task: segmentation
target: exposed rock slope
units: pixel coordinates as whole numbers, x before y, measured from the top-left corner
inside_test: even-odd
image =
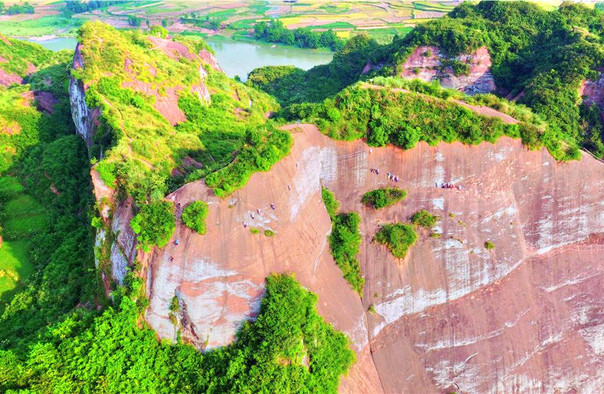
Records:
[[[171,244],[146,256],[147,289],[151,304],[146,318],[162,337],[175,338],[177,328],[169,319],[169,303],[175,294],[183,307],[177,323],[184,336],[202,348],[228,344],[242,321],[253,316],[262,293],[262,279],[271,272],[293,272],[304,286],[319,294],[319,313],[350,336],[359,360],[341,386],[342,391],[373,392],[417,392],[453,390],[479,392],[596,390],[604,383],[601,375],[604,326],[602,287],[604,240],[604,165],[584,154],[582,161],[557,164],[546,151],[527,151],[518,140],[503,138],[496,144],[473,146],[442,144],[432,147],[422,143],[408,152],[393,148],[370,148],[361,142],[339,143],[321,135],[314,126],[290,127],[296,138],[291,154],[268,173],[256,173],[244,188],[223,201],[213,196],[202,182],[189,183],[168,197],[183,206],[197,198],[210,203],[207,235],[200,236],[180,224]],[[344,211],[353,210],[360,212],[363,241],[359,258],[367,282],[362,300],[352,291],[331,258],[326,239],[331,226],[320,196],[321,185],[334,191]],[[443,235],[431,238],[425,229],[403,262],[394,258],[383,246],[370,242],[380,223],[406,220],[419,209],[427,209],[440,217],[435,231]],[[398,186],[408,190],[408,197],[401,203],[377,212],[360,205],[363,192],[392,184],[385,176],[388,171],[399,176]],[[275,231],[274,237],[250,233],[250,227]],[[436,188],[441,182],[454,182],[461,190]],[[490,252],[483,246],[487,239],[496,245]],[[380,168],[380,176],[369,172],[369,168]],[[365,311],[374,304],[375,313]]]
[[[482,47],[469,54],[463,54],[453,59],[448,59],[437,47],[431,46],[418,46],[402,65],[402,69],[401,76],[408,78],[418,78],[426,81],[439,80],[443,87],[457,89],[465,92],[469,94],[482,93],[488,93],[496,89],[493,76],[490,71],[491,63],[490,53],[486,47]],[[454,60],[467,65],[469,70],[467,75],[456,75],[451,68],[444,63],[449,60]]]

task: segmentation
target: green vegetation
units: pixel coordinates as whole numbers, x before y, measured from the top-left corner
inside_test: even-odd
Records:
[[[374,240],[386,246],[396,258],[404,258],[408,250],[417,240],[417,234],[413,228],[413,227],[408,224],[397,223],[395,224],[383,224],[375,235]]]
[[[420,210],[414,214],[411,218],[411,222],[416,225],[422,227],[429,228],[433,227],[436,223],[438,217],[429,213],[428,211],[424,210]]]
[[[359,233],[360,216],[355,212],[343,213],[335,214],[339,205],[332,192],[324,188],[322,190],[322,197],[326,208],[332,220],[332,231],[329,237],[329,242],[334,260],[342,272],[344,277],[358,294],[362,296],[364,281],[360,267],[360,263],[356,258],[359,252],[361,241],[361,237]]]
[[[250,232],[253,234],[260,234],[260,229],[256,228],[250,228]]]
[[[406,196],[406,191],[396,188],[381,188],[365,193],[362,197],[361,202],[367,206],[373,208],[378,209],[390,206],[398,202],[403,200]]]
[[[124,0],[93,0],[84,2],[80,0],[66,0],[63,12],[67,17],[71,17],[71,15],[76,14],[93,11],[97,9],[105,9],[111,6],[128,3]]]
[[[27,2],[22,2],[13,4],[5,8],[3,1],[0,7],[0,11],[8,15],[25,14],[34,14],[34,6]]]
[[[7,38],[0,34],[0,52],[6,61],[0,62],[0,68],[8,73],[13,73],[18,75],[21,77],[25,77],[29,74],[28,67],[28,62],[36,66],[41,65],[49,56],[49,51],[37,44],[16,40],[11,38]]]
[[[248,131],[246,138],[246,143],[242,148],[237,157],[231,164],[211,174],[206,177],[206,184],[214,189],[216,195],[222,197],[226,197],[234,191],[246,184],[253,173],[260,171],[268,171],[278,161],[288,153],[292,143],[292,138],[288,132],[275,129],[271,132],[267,133],[262,133],[255,131]]]
[[[145,252],[149,252],[152,246],[157,246],[160,248],[164,247],[169,241],[175,229],[174,214],[174,205],[172,202],[163,200],[150,203],[142,206],[140,210],[132,219],[130,224],[133,230],[137,235],[137,238],[141,247]]]
[[[91,155],[100,159],[99,166],[106,162],[103,179],[115,179],[116,187],[121,194],[131,195],[139,207],[166,194],[184,183],[199,179],[228,165],[228,168],[211,175],[206,181],[218,189],[217,194],[226,195],[244,184],[254,171],[265,170],[289,150],[288,138],[267,125],[266,113],[277,109],[276,103],[267,95],[230,79],[194,55],[201,51],[212,52],[199,37],[174,36],[170,45],[180,45],[192,60],[185,56],[174,59],[160,50],[155,50],[150,38],[139,31],[120,31],[101,23],[86,23],[80,30],[79,41],[83,43],[84,68],[72,70],[72,75],[90,87],[86,93],[87,105],[103,110],[99,128],[94,137]],[[155,107],[156,101],[172,92],[177,96],[173,99],[186,116],[186,120],[173,127]],[[136,90],[141,83],[150,89]],[[206,88],[210,99],[202,97]],[[199,63],[204,63],[200,74]]]
[[[484,246],[487,250],[490,250],[495,248],[494,242],[493,244],[491,241],[485,241]]]
[[[372,61],[376,58],[380,48],[377,43],[366,35],[359,35],[350,39],[342,49],[335,53],[331,63],[317,66],[308,71],[289,66],[269,66],[256,69],[250,73],[247,84],[260,89],[276,97],[282,105],[286,106],[294,103],[317,102],[335,94],[345,87],[357,81],[366,63]]]
[[[334,194],[332,193],[327,189],[323,187],[322,188],[322,199],[329,215],[332,220],[332,222],[336,215],[339,208],[339,203],[335,198]]]
[[[520,102],[527,105],[548,122],[547,138],[552,141],[547,148],[558,158],[574,158],[578,156],[577,147],[582,146],[600,157],[604,154],[602,136],[585,128],[579,105],[578,89],[583,79],[596,77],[594,69],[604,62],[604,48],[602,44],[604,25],[604,19],[601,12],[576,3],[564,2],[558,9],[547,11],[537,5],[526,2],[496,2],[484,1],[475,5],[464,3],[451,12],[448,17],[418,25],[416,29],[403,38],[394,39],[391,58],[395,66],[400,65],[417,45],[436,45],[451,56],[470,52],[482,46],[487,46],[490,52],[493,65],[491,69],[498,87],[513,96],[523,92]],[[573,150],[562,157],[556,152],[568,145],[567,150]]]
[[[205,234],[206,230],[206,225],[205,221],[208,215],[209,210],[207,202],[202,201],[193,201],[185,207],[182,213],[181,218],[182,221],[186,226],[200,234]]]
[[[271,237],[275,235],[274,231],[268,229],[264,231],[264,235],[268,237]]]
[[[458,98],[447,90],[416,81],[415,87],[424,86],[427,93],[432,91],[433,95],[411,91],[366,85],[360,82],[342,91],[333,99],[327,99],[321,104],[292,106],[288,115],[292,118],[303,118],[316,123],[323,132],[333,138],[347,140],[366,138],[368,143],[373,146],[383,146],[393,144],[404,149],[411,149],[420,141],[425,141],[432,145],[442,142],[460,141],[467,144],[476,144],[485,141],[494,143],[502,135],[520,138],[527,147],[534,149],[546,146],[552,155],[559,160],[578,159],[579,152],[575,147],[558,139],[549,127],[545,129],[538,117],[534,116],[526,109],[509,105],[500,107],[523,114],[528,121],[521,121],[517,124],[506,124],[501,119],[488,117],[476,113],[449,98]],[[469,98],[467,101],[477,103],[492,100],[489,95],[475,99]],[[397,83],[398,77],[373,81]]]
[[[331,29],[320,33],[314,32],[309,28],[299,28],[292,30],[287,29],[279,19],[272,19],[268,22],[257,22],[254,27],[254,34],[256,39],[276,43],[281,43],[287,45],[295,45],[304,48],[317,48],[321,47],[328,48],[335,52],[344,46],[344,41],[338,38]]]
[[[0,390],[27,389],[42,392],[54,391],[59,387],[66,392],[87,391],[127,392],[131,390],[149,392],[326,392],[335,393],[341,376],[354,361],[354,354],[348,347],[348,341],[342,333],[337,332],[316,313],[316,296],[301,287],[291,276],[279,275],[266,278],[266,291],[257,320],[243,325],[232,345],[202,354],[189,345],[160,343],[152,330],[137,327],[141,310],[130,297],[121,297],[114,308],[109,308],[99,314],[93,310],[83,309],[74,312],[61,322],[53,323],[46,336],[37,341],[31,350],[0,350],[0,356],[4,361],[0,367]]]

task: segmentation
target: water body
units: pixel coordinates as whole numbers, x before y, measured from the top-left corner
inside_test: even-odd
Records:
[[[39,44],[45,48],[53,51],[57,51],[66,49],[71,50],[75,50],[77,43],[77,39],[74,37],[57,37],[55,38],[39,40],[41,39],[26,39],[27,41],[34,42]]]
[[[293,65],[299,68],[306,70],[318,65],[328,63],[332,60],[333,54],[329,51],[280,46],[274,46],[269,44],[249,42],[244,42],[221,38],[208,37],[204,39],[215,52],[218,62],[222,68],[229,77],[239,76],[243,81],[247,80],[247,75],[254,69],[259,67],[268,66]]]
[[[222,38],[208,37],[204,39],[214,51],[221,67],[229,77],[239,76],[243,81],[247,80],[247,76],[253,69],[264,66],[292,65],[305,70],[309,69],[317,65],[329,63],[332,59],[333,54],[325,50],[305,49],[293,47],[277,46],[263,43],[245,42]],[[65,49],[74,50],[77,44],[77,39],[73,37],[57,37],[49,39],[27,39],[28,41],[35,42],[50,50],[57,51]]]

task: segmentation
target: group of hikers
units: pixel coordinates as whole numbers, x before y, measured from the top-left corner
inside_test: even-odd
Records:
[[[274,203],[270,203],[270,206],[272,210],[276,210],[276,207]],[[253,221],[255,218],[255,216],[253,212],[250,212],[250,217]],[[247,228],[247,222],[244,220],[242,223],[244,228]],[[261,211],[259,207],[256,211],[256,212],[259,216],[261,213]]]
[[[448,189],[456,189],[460,191],[461,191],[461,186],[459,185],[455,185],[452,183],[442,183],[440,186],[441,188]],[[439,187],[439,184],[437,183],[436,182],[436,187]]]
[[[395,181],[393,182],[398,182],[399,179],[398,176],[397,176],[390,172],[388,172],[387,175],[388,180]],[[380,174],[380,170],[377,168],[370,168],[370,172],[375,174],[378,175]]]

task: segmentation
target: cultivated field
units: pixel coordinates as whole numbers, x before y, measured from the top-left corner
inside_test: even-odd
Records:
[[[460,1],[340,1],[336,3],[329,3],[322,0],[302,0],[293,2],[277,1],[221,1],[213,0],[192,2],[179,0],[171,1],[149,1],[129,2],[70,16],[62,14],[63,2],[32,2],[37,9],[34,15],[0,15],[0,30],[3,34],[17,36],[71,35],[82,22],[89,19],[105,21],[117,27],[128,27],[128,18],[134,16],[141,20],[141,27],[163,23],[172,32],[194,32],[202,34],[231,36],[238,39],[245,39],[257,21],[279,18],[289,28],[307,27],[317,31],[332,29],[343,39],[364,31],[380,41],[386,41],[396,34],[406,34],[415,24],[443,16],[457,5]],[[212,28],[208,25],[213,22]]]

